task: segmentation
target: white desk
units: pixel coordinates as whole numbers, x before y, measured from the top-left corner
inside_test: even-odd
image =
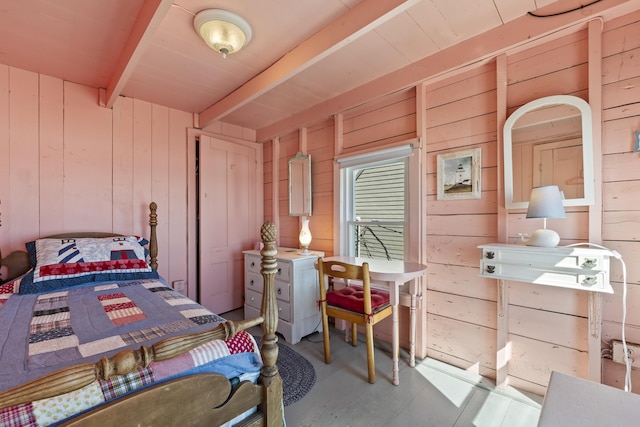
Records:
[[[392,335],[393,385],[399,385],[399,370],[398,366],[399,354],[399,332],[398,309],[400,298],[400,287],[411,280],[409,285],[410,305],[410,366],[415,366],[415,315],[417,298],[421,298],[415,279],[424,275],[427,267],[423,264],[398,261],[391,261],[358,257],[335,256],[322,258],[327,261],[337,261],[350,264],[361,265],[365,262],[369,263],[369,268],[371,281],[377,284],[386,284],[389,290],[392,309],[392,316],[393,328]]]

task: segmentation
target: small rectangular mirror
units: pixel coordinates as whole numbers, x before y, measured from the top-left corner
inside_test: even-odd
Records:
[[[309,154],[305,154],[298,152],[295,157],[289,160],[289,216],[310,216],[312,212],[311,158]]]

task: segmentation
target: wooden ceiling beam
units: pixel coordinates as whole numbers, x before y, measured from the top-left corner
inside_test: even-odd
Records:
[[[421,0],[363,0],[345,14],[332,22],[288,53],[279,60],[230,94],[200,113],[200,123],[203,128],[215,121],[243,106],[271,89],[299,73],[376,27],[418,3]]]
[[[256,130],[256,137],[258,142],[290,132],[294,129],[365,103],[377,97],[412,86],[422,82],[433,82],[440,76],[449,76],[456,71],[464,71],[467,67],[485,63],[494,59],[496,55],[507,52],[511,54],[521,49],[530,48],[533,44],[548,41],[547,36],[557,37],[570,31],[575,31],[576,26],[586,27],[589,20],[602,18],[611,19],[635,11],[640,0],[605,0],[581,9],[579,13],[563,14],[547,18],[536,18],[526,15],[415,62],[405,67],[355,88],[282,120]]]
[[[142,6],[121,54],[117,61],[106,89],[104,104],[105,108],[112,108],[115,102],[119,96],[143,54],[150,44],[162,21],[167,14],[173,3],[173,0],[145,0]]]

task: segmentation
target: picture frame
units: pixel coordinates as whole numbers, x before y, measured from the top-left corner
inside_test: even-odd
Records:
[[[481,149],[478,148],[464,150],[437,155],[437,200],[476,199],[481,198]]]

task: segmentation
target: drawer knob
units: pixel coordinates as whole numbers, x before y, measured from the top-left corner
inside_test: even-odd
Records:
[[[250,280],[250,286],[254,286],[254,280],[252,280],[254,279]]]
[[[252,268],[255,267],[255,261],[253,261],[252,260],[251,265]]]
[[[487,251],[489,252],[486,252],[486,255],[487,259],[494,259],[495,255],[495,252],[491,251]]]
[[[592,259],[586,258],[588,259],[585,259],[582,265],[581,264],[582,268],[587,269],[592,269],[596,267],[597,265],[597,259]]]
[[[495,266],[491,265],[487,265],[486,268],[487,273],[491,274],[495,272]]]
[[[282,294],[282,292],[281,288],[278,288],[277,290],[277,294],[280,295]]]
[[[277,274],[280,275],[281,275],[282,271],[282,269],[280,268],[277,269]]]
[[[586,276],[583,280],[581,284],[585,286],[592,286],[597,284],[597,276]]]

